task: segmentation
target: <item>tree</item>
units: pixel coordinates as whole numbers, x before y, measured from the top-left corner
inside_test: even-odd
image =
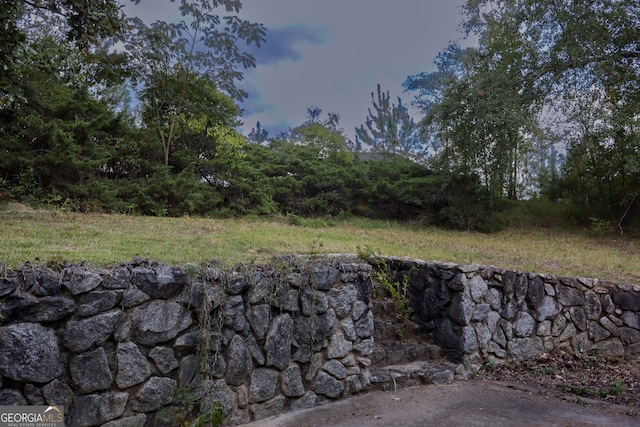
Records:
[[[638,132],[638,113],[640,105],[640,3],[629,0],[614,1],[596,0],[585,2],[547,0],[543,1],[525,0],[511,1],[467,0],[465,28],[479,36],[481,50],[517,72],[510,75],[520,87],[519,92],[532,99],[531,104],[538,115],[553,107],[564,123],[556,127],[556,135],[562,138],[568,151],[565,173],[565,197],[582,199],[578,212],[611,220],[619,227],[623,220],[638,217],[629,212],[640,212],[638,168],[640,154],[640,140]],[[598,120],[585,127],[583,118],[596,115]],[[560,132],[568,128],[575,130],[563,136]],[[588,182],[588,187],[574,185]]]
[[[287,139],[296,144],[312,147],[317,150],[318,156],[322,158],[329,157],[338,157],[347,162],[351,159],[350,155],[346,153],[348,143],[343,130],[340,126],[340,115],[337,113],[328,113],[326,120],[321,120],[322,110],[314,105],[307,108],[307,121],[291,130]]]
[[[248,95],[235,85],[244,76],[238,67],[250,68],[255,66],[255,57],[240,50],[240,43],[261,45],[266,30],[262,25],[241,20],[238,16],[232,14],[222,17],[214,13],[218,7],[223,7],[227,13],[239,13],[242,4],[236,0],[202,0],[195,2],[182,0],[179,9],[185,19],[177,23],[157,22],[149,26],[136,17],[128,20],[132,28],[127,39],[127,49],[132,54],[133,68],[133,81],[142,87],[139,95],[143,102],[143,118],[147,126],[154,130],[163,148],[165,165],[169,165],[169,158],[181,120],[190,114],[197,113],[215,117],[218,113],[215,103],[211,103],[207,95],[201,97],[201,87],[207,87],[207,92],[218,91],[235,100],[242,100]]]
[[[249,143],[261,144],[268,140],[268,131],[262,128],[259,120],[256,125],[256,128],[252,128],[252,129],[248,136]]]
[[[413,119],[399,97],[397,105],[391,102],[389,92],[382,92],[379,83],[377,89],[377,102],[372,91],[371,96],[374,111],[369,108],[366,120],[366,128],[362,125],[356,129],[356,146],[362,147],[363,143],[381,154],[385,157],[390,154],[417,154],[421,149],[419,130]]]

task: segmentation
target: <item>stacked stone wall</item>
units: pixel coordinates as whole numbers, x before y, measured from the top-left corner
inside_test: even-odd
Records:
[[[372,290],[369,265],[352,260],[301,261],[283,258],[270,266],[242,267],[229,271],[213,266],[170,267],[152,261],[140,260],[110,268],[96,269],[83,265],[72,265],[56,270],[26,264],[14,271],[0,265],[0,306],[3,319],[0,325],[0,405],[64,405],[68,426],[170,426],[177,418],[192,419],[218,402],[223,408],[227,424],[241,424],[289,410],[305,408],[360,392],[369,387],[368,357],[373,349],[373,317],[369,307]],[[197,401],[193,412],[188,412],[190,401]]]
[[[458,373],[465,376],[478,370],[482,363],[527,360],[557,349],[578,353],[598,352],[605,355],[636,360],[640,358],[640,286],[609,283],[595,279],[560,277],[552,275],[510,271],[490,266],[462,265],[397,258],[371,260],[377,268],[392,276],[396,282],[408,284],[407,295],[414,314],[413,318],[423,329],[431,341],[440,346],[442,354],[453,361],[461,363]]]

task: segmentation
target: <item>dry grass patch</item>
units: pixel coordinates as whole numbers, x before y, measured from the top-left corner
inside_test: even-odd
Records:
[[[275,254],[288,253],[306,254],[353,253],[371,251],[380,254],[468,264],[492,265],[513,270],[571,276],[593,277],[616,282],[640,284],[640,241],[622,236],[536,228],[512,229],[492,234],[450,231],[392,222],[360,219],[296,221],[296,226],[284,217],[268,217],[237,219],[165,218],[99,214],[84,214],[53,211],[6,208],[0,210],[0,261],[14,268],[27,261],[49,263],[86,261],[97,267],[130,260],[134,256],[152,258],[171,265],[183,265],[189,262],[207,262],[215,259],[227,263],[260,262]]]

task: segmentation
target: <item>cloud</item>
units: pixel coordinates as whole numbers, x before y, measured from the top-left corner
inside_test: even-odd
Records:
[[[306,44],[317,45],[322,45],[325,41],[324,29],[302,25],[288,25],[279,27],[269,27],[265,39],[267,41],[258,48],[253,45],[247,50],[256,57],[257,63],[264,66],[271,66],[276,65],[284,61],[292,61],[297,62],[302,60],[304,56],[300,49],[300,45]]]

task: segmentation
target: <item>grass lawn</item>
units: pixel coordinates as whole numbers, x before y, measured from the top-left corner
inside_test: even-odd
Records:
[[[179,218],[165,218],[102,214],[85,214],[29,209],[19,205],[0,206],[0,261],[12,269],[25,262],[50,264],[64,262],[74,263],[85,261],[96,267],[129,261],[133,257],[152,258],[169,265],[180,265],[217,260],[227,264],[261,262],[273,255],[282,253],[309,254],[373,252],[378,254],[468,264],[493,265],[507,269],[530,272],[598,278],[610,281],[640,284],[640,241],[636,238],[587,231],[544,228],[517,228],[489,234],[443,230],[399,223],[351,218],[342,220],[269,217],[235,219]]]

